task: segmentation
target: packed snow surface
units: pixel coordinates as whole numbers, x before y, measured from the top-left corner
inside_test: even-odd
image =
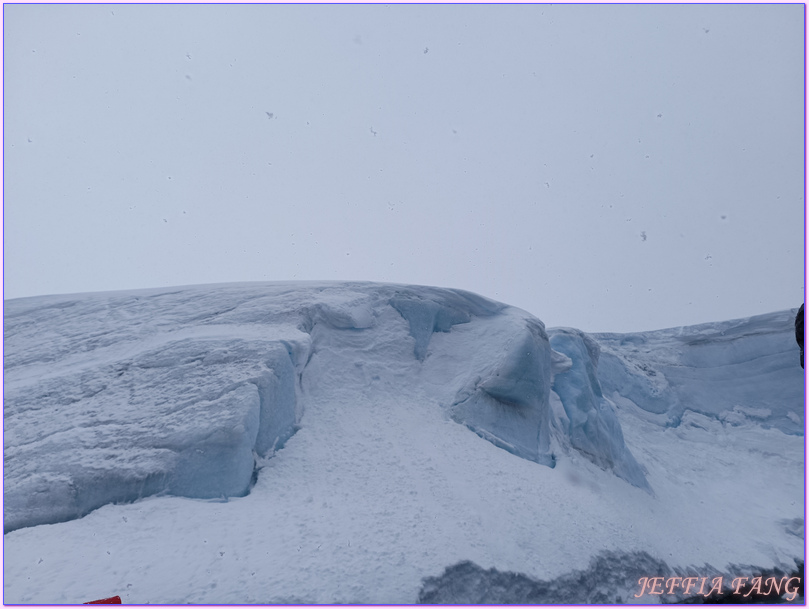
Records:
[[[551,329],[525,311],[460,290],[370,283],[267,283],[28,298],[4,302],[4,602],[9,603],[77,603],[118,593],[128,603],[415,603],[424,580],[463,560],[548,581],[587,565],[599,551],[640,552],[671,565],[729,565],[792,566],[803,554],[803,378],[789,310],[742,320],[642,333],[589,335],[571,328]]]

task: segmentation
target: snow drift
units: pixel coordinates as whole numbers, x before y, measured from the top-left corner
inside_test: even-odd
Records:
[[[6,602],[80,602],[44,574],[33,578],[23,559],[44,543],[62,560],[60,572],[94,568],[73,555],[85,531],[107,531],[105,539],[129,547],[110,578],[125,589],[124,602],[415,602],[422,579],[463,560],[548,581],[589,563],[596,548],[664,556],[669,564],[742,561],[767,566],[791,564],[802,552],[803,389],[789,311],[740,320],[638,334],[588,334],[569,328],[550,329],[528,312],[460,290],[385,284],[307,282],[227,285],[19,299],[4,302],[4,503]],[[172,561],[149,551],[142,530],[159,537],[177,536],[186,559],[210,574],[225,555],[249,554],[252,567],[234,565],[239,583],[210,588],[191,577],[178,591],[146,574],[134,576],[138,561]],[[252,522],[272,512],[274,527],[229,532],[218,557],[194,550],[199,529],[220,517],[205,506],[238,497],[219,513],[228,522]],[[256,538],[275,549],[272,578],[243,580],[244,569],[256,573]],[[739,503],[737,483],[742,469],[746,485],[769,484],[770,496]],[[110,510],[139,525],[138,543]],[[728,543],[718,524],[745,531]],[[63,523],[57,537],[41,524]]]

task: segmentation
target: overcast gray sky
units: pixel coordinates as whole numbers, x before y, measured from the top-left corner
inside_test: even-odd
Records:
[[[589,331],[635,331],[734,318],[799,306],[804,294],[804,11],[803,5],[374,5],[370,6],[286,5],[4,5],[4,297],[237,281],[315,279],[386,281],[463,288],[527,309],[550,326],[569,325]]]

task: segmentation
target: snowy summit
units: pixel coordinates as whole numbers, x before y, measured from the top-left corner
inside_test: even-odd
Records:
[[[304,282],[233,284],[6,300],[4,320],[4,603],[79,603],[119,594],[125,604],[161,603],[669,602],[697,594],[680,586],[667,597],[639,584],[642,579],[675,575],[714,579],[763,572],[789,573],[803,557],[803,378],[792,324],[795,310],[738,320],[634,334],[588,334],[572,328],[550,328],[525,311],[461,290],[388,284]]]

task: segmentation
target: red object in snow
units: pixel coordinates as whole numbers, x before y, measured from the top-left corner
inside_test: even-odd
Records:
[[[120,597],[116,595],[112,597],[104,599],[87,602],[82,604],[122,604]]]

